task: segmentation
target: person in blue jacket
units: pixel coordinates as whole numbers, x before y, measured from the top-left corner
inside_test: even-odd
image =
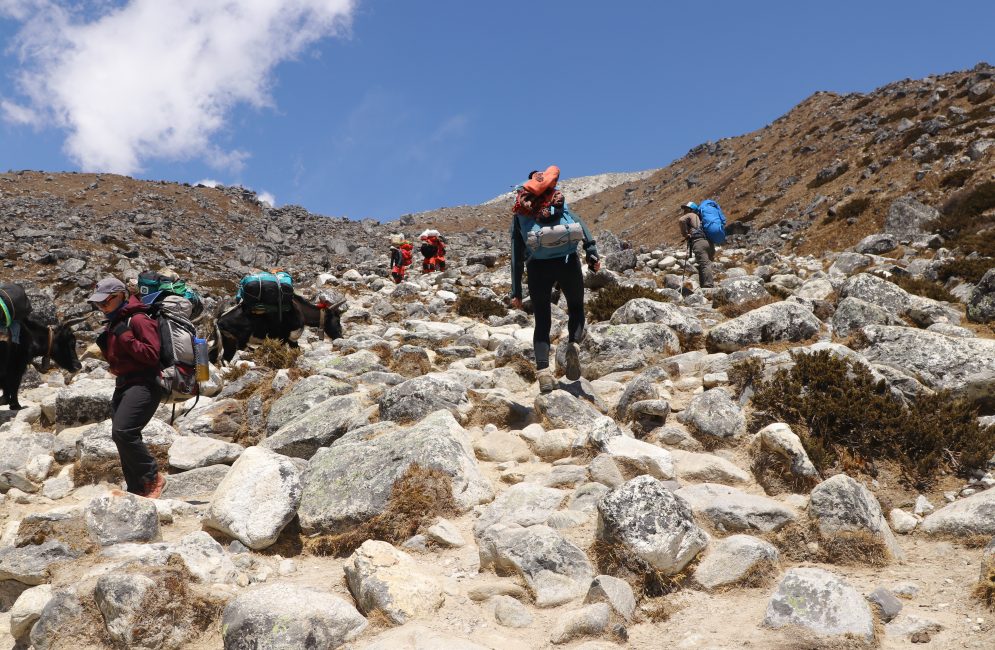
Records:
[[[535,323],[533,341],[540,393],[549,393],[555,388],[555,381],[549,369],[549,363],[552,296],[554,285],[558,285],[567,302],[569,339],[567,344],[565,375],[573,382],[581,376],[578,344],[583,341],[585,329],[583,276],[577,250],[578,243],[582,244],[588,268],[596,273],[601,266],[594,238],[580,218],[569,210],[562,194],[548,176],[553,169],[558,179],[559,169],[551,166],[545,173],[553,185],[539,194],[534,193],[534,188],[544,189],[532,181],[543,176],[541,172],[529,173],[530,182],[518,188],[511,227],[511,241],[512,307],[521,310],[523,294],[522,279],[524,270],[528,271],[528,288],[532,303]]]

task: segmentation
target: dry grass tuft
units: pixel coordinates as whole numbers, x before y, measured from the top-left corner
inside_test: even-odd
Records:
[[[676,613],[682,609],[664,597],[648,598],[640,605],[636,612],[636,622],[662,623],[667,621]]]
[[[149,590],[138,610],[140,614],[133,624],[134,641],[136,646],[141,646],[143,641],[151,641],[151,647],[161,635],[162,630],[181,629],[191,629],[195,634],[201,634],[219,621],[225,601],[190,588],[197,579],[189,573],[181,559],[174,554],[164,567],[150,567],[141,572],[156,582],[156,587]]]
[[[292,347],[276,339],[267,338],[253,350],[247,351],[244,358],[254,361],[257,365],[276,370],[280,369],[293,368],[303,351],[299,348]]]
[[[19,547],[42,544],[49,539],[57,540],[80,552],[87,553],[97,550],[99,546],[93,541],[86,527],[84,517],[80,514],[58,520],[40,520],[22,521],[18,528],[14,546]]]
[[[785,493],[806,494],[817,484],[816,480],[794,476],[791,472],[786,459],[778,454],[759,448],[754,454],[750,469],[759,484],[770,497]]]
[[[817,524],[813,521],[791,523],[780,530],[763,536],[768,541],[778,548],[782,555],[793,562],[811,562],[828,563],[849,566],[885,566],[893,560],[885,544],[869,533],[863,531],[857,532],[842,532],[827,536],[820,534]]]
[[[980,578],[973,591],[973,596],[993,611],[995,611],[995,559],[991,559],[984,568],[982,577]]]
[[[596,539],[590,548],[588,555],[593,558],[599,573],[613,576],[628,582],[632,588],[637,601],[647,598],[653,598],[667,595],[676,592],[692,581],[692,576],[699,560],[692,561],[680,573],[668,575],[653,568],[647,563],[630,552],[621,544]]]
[[[615,311],[630,301],[637,298],[646,298],[660,302],[669,302],[666,298],[652,289],[640,286],[613,285],[599,290],[594,297],[587,301],[586,308],[589,320],[593,322],[606,321],[610,320]]]
[[[780,300],[772,296],[764,297],[737,304],[722,303],[716,299],[716,310],[731,319],[736,318],[756,309]]]
[[[457,506],[452,496],[452,481],[449,475],[439,470],[412,464],[400,479],[394,484],[385,511],[345,533],[307,537],[303,541],[303,550],[312,555],[341,557],[352,552],[366,540],[373,539],[398,544],[416,534],[423,526],[432,522],[436,517],[456,513]]]

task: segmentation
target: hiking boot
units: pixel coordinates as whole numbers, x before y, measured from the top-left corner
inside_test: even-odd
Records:
[[[165,486],[166,481],[163,475],[157,472],[155,479],[147,483],[144,491],[139,495],[151,499],[158,499],[160,496]]]
[[[565,360],[565,374],[567,379],[571,381],[577,381],[581,376],[581,367],[579,355],[579,349],[577,343],[569,342],[566,347]]]
[[[538,373],[538,379],[540,394],[546,394],[552,392],[556,387],[556,382],[550,371],[547,368]]]

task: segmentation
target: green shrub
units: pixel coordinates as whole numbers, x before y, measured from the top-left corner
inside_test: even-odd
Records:
[[[507,307],[503,303],[492,299],[464,293],[460,294],[455,304],[457,314],[463,316],[474,317],[485,319],[490,316],[497,316],[502,317],[507,315],[508,311]]]
[[[755,431],[773,422],[784,422],[795,427],[815,466],[822,472],[846,459],[848,467],[880,460],[894,461],[901,467],[904,479],[916,489],[926,489],[940,471],[947,469],[960,472],[983,467],[995,449],[995,441],[989,432],[979,426],[974,407],[944,391],[921,397],[909,408],[893,396],[884,381],[876,381],[866,366],[823,352],[793,354],[795,364],[792,368],[779,370],[771,380],[756,383],[752,403],[751,429]]]
[[[941,285],[935,282],[921,278],[914,278],[907,276],[894,276],[888,279],[909,293],[936,300],[954,303],[958,302],[957,298],[950,293]]]
[[[968,282],[977,283],[986,272],[995,266],[995,260],[986,258],[963,258],[946,262],[940,266],[937,271],[938,277],[941,281],[946,281],[952,277],[956,277]]]
[[[975,170],[970,168],[965,168],[951,172],[942,178],[939,185],[944,188],[951,189],[962,188],[975,172]]]
[[[601,289],[586,305],[589,320],[593,322],[609,320],[616,310],[631,300],[638,298],[647,298],[661,302],[667,302],[666,298],[653,290],[642,286],[631,286],[615,285]]]

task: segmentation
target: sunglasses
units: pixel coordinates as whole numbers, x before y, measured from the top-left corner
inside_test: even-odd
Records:
[[[109,295],[103,300],[98,302],[94,302],[95,305],[99,307],[104,307],[110,304],[113,299],[119,294],[113,293]]]

